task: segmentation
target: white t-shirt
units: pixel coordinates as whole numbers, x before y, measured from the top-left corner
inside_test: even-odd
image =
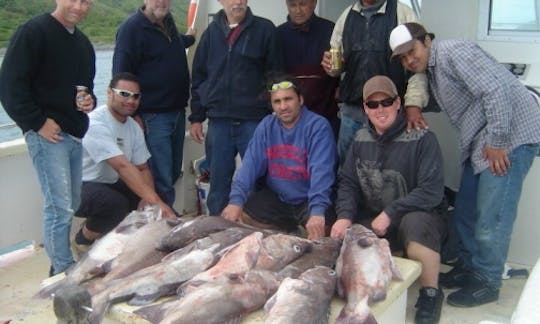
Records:
[[[135,165],[140,165],[146,163],[150,156],[141,127],[130,117],[123,123],[118,121],[110,112],[105,104],[97,108],[89,114],[89,129],[83,139],[83,181],[89,181],[103,183],[114,183],[118,181],[119,175],[105,160],[118,156],[124,155],[126,159]]]

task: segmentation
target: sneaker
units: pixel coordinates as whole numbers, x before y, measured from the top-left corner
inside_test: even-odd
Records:
[[[473,307],[496,301],[499,299],[499,289],[493,288],[488,286],[485,280],[475,273],[474,275],[470,276],[468,285],[450,294],[447,299],[447,304],[458,307]]]
[[[459,266],[455,266],[453,269],[448,272],[439,274],[439,279],[438,281],[440,286],[446,288],[450,289],[455,288],[462,288],[467,285],[467,281],[471,274],[471,272]]]
[[[439,322],[440,317],[441,313],[442,303],[444,299],[444,292],[440,289],[429,287],[424,287],[420,289],[419,296],[415,305],[417,309],[415,316],[415,324],[435,324]]]

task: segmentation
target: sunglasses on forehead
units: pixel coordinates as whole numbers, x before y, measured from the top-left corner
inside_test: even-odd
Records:
[[[397,96],[393,97],[391,97],[378,101],[373,100],[369,101],[366,101],[365,104],[369,109],[376,109],[381,105],[384,107],[388,107],[392,106]]]
[[[118,95],[124,98],[132,98],[136,100],[139,100],[141,96],[141,93],[137,93],[126,90],[117,89],[115,88],[111,88],[112,91]]]
[[[272,85],[269,90],[271,93],[280,89],[284,89],[295,88],[295,86],[292,82],[288,81],[283,81],[281,82],[272,84]]]

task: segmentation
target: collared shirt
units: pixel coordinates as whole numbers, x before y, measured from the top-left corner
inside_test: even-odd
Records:
[[[404,106],[414,106],[423,107],[427,106],[429,98],[427,90],[427,82],[424,74],[418,73],[409,79],[407,86],[407,90],[404,97]],[[336,22],[330,42],[331,48],[341,48],[343,53],[343,32],[347,16],[352,7],[352,10],[361,13],[361,7],[358,0],[356,3],[346,8]],[[397,6],[397,20],[398,24],[401,24],[409,22],[417,22],[418,20],[412,9],[398,1]],[[386,8],[387,3],[385,2],[379,9],[377,13],[385,14]]]
[[[456,40],[432,41],[428,65],[427,74],[430,89],[441,109],[447,113],[452,124],[460,130],[460,148],[463,162],[470,157],[475,173],[481,172],[489,167],[488,161],[483,157],[483,151],[485,147],[500,148],[506,148],[509,152],[520,145],[540,143],[540,108],[534,98],[515,76],[477,45],[469,41]]]

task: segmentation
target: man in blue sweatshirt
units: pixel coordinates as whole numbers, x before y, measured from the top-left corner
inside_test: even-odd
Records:
[[[228,204],[221,214],[224,218],[264,228],[271,228],[292,231],[299,225],[304,225],[307,231],[309,240],[325,236],[325,226],[331,225],[333,211],[330,198],[334,182],[337,157],[336,147],[331,127],[325,118],[307,109],[300,91],[291,78],[284,77],[274,81],[270,89],[271,103],[274,113],[265,117],[257,127],[244,156],[241,167],[234,178]],[[257,181],[264,176],[264,184],[260,190],[254,191]]]

